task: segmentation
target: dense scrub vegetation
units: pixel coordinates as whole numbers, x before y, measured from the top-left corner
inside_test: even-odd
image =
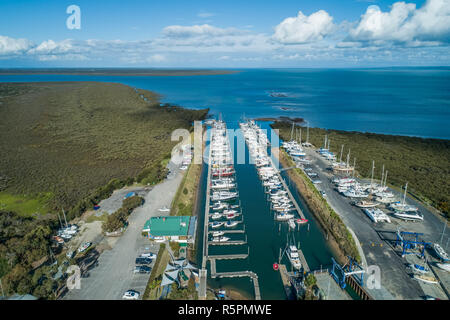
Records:
[[[449,219],[450,187],[449,181],[450,175],[450,140],[426,139],[414,137],[398,136],[335,130],[328,130],[317,128],[309,128],[309,142],[318,147],[323,146],[325,134],[330,140],[330,148],[339,158],[342,144],[344,147],[342,161],[346,160],[347,154],[350,148],[351,166],[356,156],[356,169],[360,176],[370,178],[373,159],[375,163],[375,178],[380,179],[383,164],[388,172],[387,182],[392,185],[401,188],[408,182],[408,191],[420,199],[432,205],[445,214]],[[285,122],[275,122],[272,127],[280,130],[281,139],[290,139],[292,124]],[[306,137],[306,128],[301,126],[303,141]]]
[[[176,142],[170,141],[172,131],[179,128],[192,129],[192,121],[203,119],[209,110],[189,110],[174,106],[160,105],[156,94],[143,90],[136,90],[122,84],[86,82],[49,83],[4,83],[0,84],[0,171],[0,275],[6,294],[19,293],[30,293],[40,297],[51,298],[58,283],[52,277],[56,272],[53,266],[46,264],[51,251],[51,237],[58,225],[57,211],[65,209],[68,220],[78,216],[112,194],[114,190],[137,182],[147,185],[156,184],[168,174],[165,165]],[[142,199],[129,198],[117,215],[123,223],[133,207],[142,203]]]
[[[13,212],[4,211],[0,211],[0,275],[5,293],[8,295],[15,293],[24,294],[29,293],[41,297],[51,298],[54,290],[58,287],[58,282],[51,277],[57,272],[53,266],[47,263],[51,242],[51,238],[53,223],[48,217],[42,217],[35,219],[28,217],[23,217]]]
[[[104,232],[113,232],[118,230],[127,225],[127,221],[128,217],[134,209],[138,207],[144,203],[144,198],[137,196],[133,196],[124,200],[121,208],[107,217],[106,221],[102,224],[102,228]]]
[[[35,195],[44,192],[50,192],[54,195],[51,201],[50,209],[70,208],[69,216],[73,217],[111,193],[113,189],[136,181],[146,184],[156,183],[167,174],[161,162],[170,156],[171,149],[177,142],[170,141],[172,130],[179,128],[190,129],[194,120],[206,117],[207,110],[189,110],[172,106],[160,106],[156,95],[148,91],[138,90],[120,84],[87,82],[85,83],[54,83],[0,84],[0,147],[2,154],[0,161],[0,173],[2,189],[4,193]]]

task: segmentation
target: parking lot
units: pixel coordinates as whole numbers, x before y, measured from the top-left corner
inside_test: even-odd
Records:
[[[442,299],[449,299],[444,291],[437,285],[419,283],[412,279],[406,268],[407,260],[399,256],[398,250],[394,248],[391,240],[396,238],[394,233],[398,230],[423,233],[422,239],[431,242],[439,242],[442,237],[444,250],[449,237],[448,228],[442,236],[445,222],[420,203],[409,197],[406,202],[416,206],[424,216],[424,222],[406,222],[391,216],[392,223],[373,223],[364,213],[361,209],[351,204],[352,200],[341,195],[334,189],[335,187],[331,180],[334,175],[329,169],[330,164],[311,148],[305,148],[307,155],[312,161],[311,165],[306,166],[312,168],[317,175],[321,182],[315,186],[325,193],[325,197],[330,205],[341,217],[346,225],[357,238],[357,242],[363,255],[362,259],[365,266],[376,265],[380,267],[382,288],[377,290],[369,290],[375,299],[420,299],[425,295],[431,293]],[[392,190],[400,200],[402,196],[398,191]],[[449,277],[448,273],[443,275],[445,283]],[[426,288],[433,285],[432,289]],[[422,290],[425,285],[426,290]]]
[[[151,242],[142,236],[141,232],[146,220],[153,216],[160,216],[166,214],[157,210],[165,206],[170,207],[173,198],[183,177],[182,172],[175,171],[163,182],[153,187],[151,191],[146,194],[144,205],[134,210],[130,215],[128,220],[129,224],[124,233],[118,238],[111,249],[103,251],[98,260],[98,266],[89,271],[89,277],[81,279],[81,288],[71,290],[62,298],[66,300],[114,300],[121,299],[125,291],[132,289],[140,292],[140,299],[141,299],[148,281],[150,274],[136,274],[133,272],[135,267],[135,260],[141,253],[150,252],[157,254],[159,249],[159,244]],[[153,267],[154,261],[152,261],[151,267]]]

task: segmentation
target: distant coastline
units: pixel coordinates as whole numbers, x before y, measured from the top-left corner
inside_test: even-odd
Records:
[[[17,68],[12,69],[0,69],[0,75],[79,75],[102,76],[184,76],[207,75],[220,75],[235,74],[241,71],[236,70],[224,70],[202,69],[158,69],[112,68],[35,68],[37,69],[32,68],[28,69],[24,68]]]

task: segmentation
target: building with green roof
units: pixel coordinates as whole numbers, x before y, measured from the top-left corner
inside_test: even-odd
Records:
[[[193,242],[195,238],[196,222],[196,217],[184,216],[161,216],[159,217],[153,217],[147,220],[142,231],[147,234],[150,239],[161,242],[166,240],[175,241],[182,243]]]

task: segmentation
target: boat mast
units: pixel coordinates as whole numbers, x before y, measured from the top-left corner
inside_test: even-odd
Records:
[[[352,174],[353,179],[355,175],[356,161],[356,156],[354,159],[354,164]]]
[[[341,151],[340,158],[339,162],[342,163],[342,157],[343,153],[344,143],[341,147]]]
[[[402,203],[403,206],[405,204],[406,194],[407,190],[408,182],[406,182],[405,187],[404,195]]]
[[[384,181],[384,187],[386,187],[387,177],[388,171],[387,169],[385,174]]]
[[[307,134],[306,143],[308,143],[309,139],[309,123],[307,126]]]
[[[328,145],[327,149],[329,152],[330,148],[330,139],[328,139]]]
[[[301,139],[302,141],[301,132],[301,128],[299,128],[299,139],[300,141],[299,142],[301,147],[301,142],[302,144]]]
[[[347,155],[347,169],[349,166],[350,152],[350,148],[349,151]]]
[[[292,142],[293,138],[294,126],[294,122],[292,122],[291,137],[290,141],[291,140]]]
[[[65,213],[63,208],[62,211],[63,213],[66,226],[67,229],[68,226]]]
[[[373,187],[373,182],[374,168],[375,168],[374,165],[374,159],[372,162],[372,168],[371,181],[370,186],[372,191]]]
[[[381,184],[381,188],[383,185],[382,184],[384,176],[384,165],[383,163],[382,169]]]
[[[326,149],[327,139],[327,135],[325,135],[324,145],[324,149]]]

